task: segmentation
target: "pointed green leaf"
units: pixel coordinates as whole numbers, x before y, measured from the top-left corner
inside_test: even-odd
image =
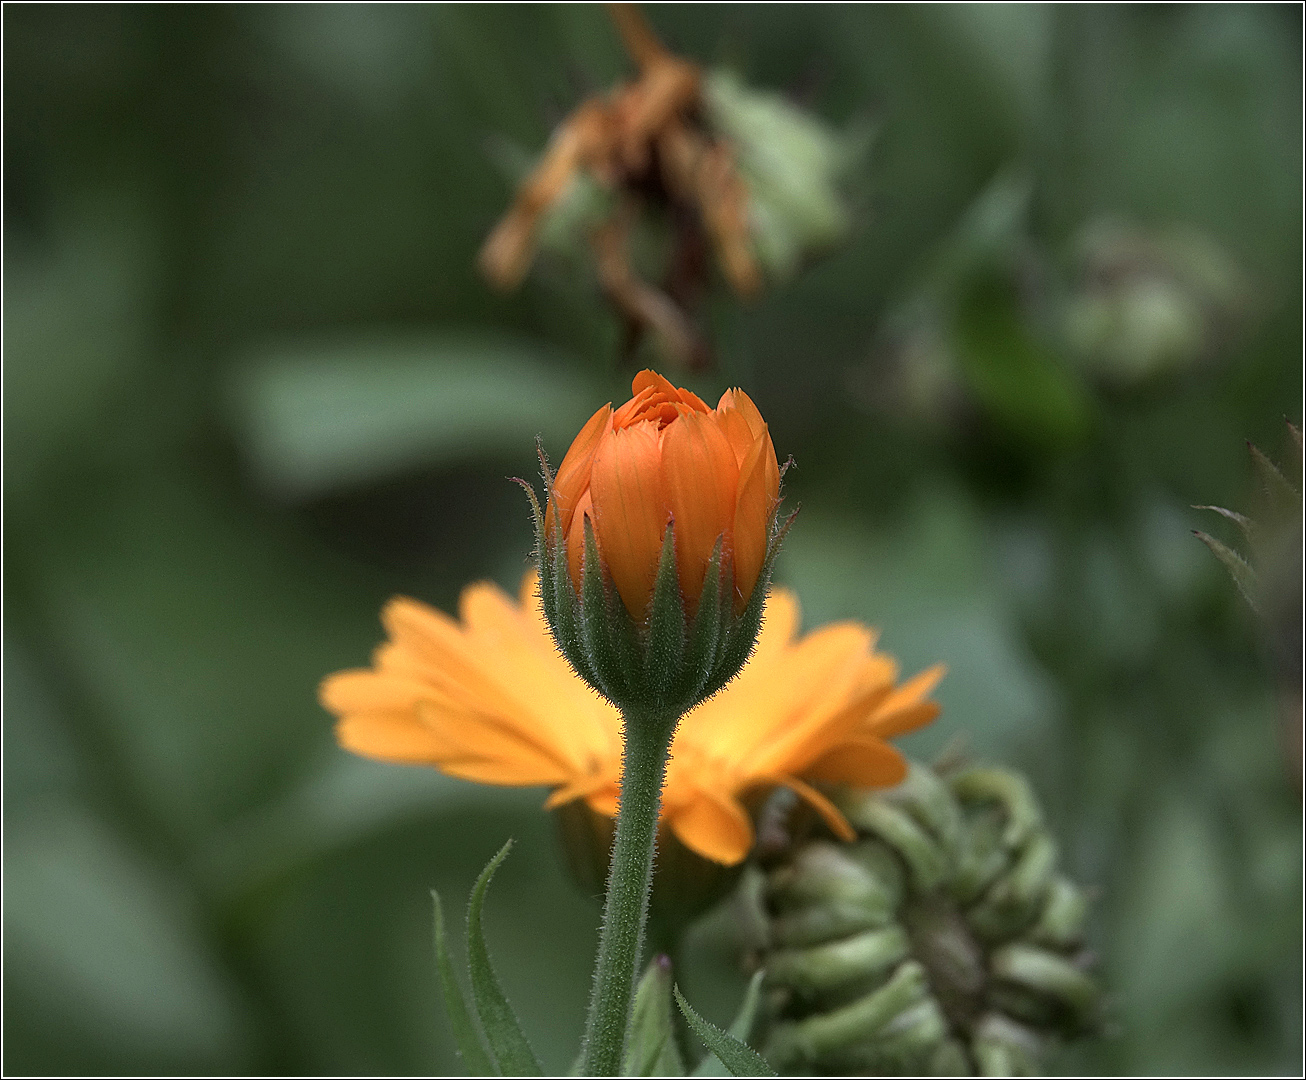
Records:
[[[1198,530],[1194,530],[1194,535],[1205,544],[1226,567],[1239,591],[1251,607],[1256,610],[1256,575],[1254,570],[1238,553],[1207,534]]]
[[[732,1076],[777,1076],[776,1072],[761,1055],[739,1039],[704,1020],[689,1004],[677,986],[673,990],[677,1004],[693,1032],[720,1060]]]
[[[752,977],[739,1010],[728,1031],[729,1035],[746,1044],[751,1035],[760,1001],[765,972],[759,969]],[[731,1074],[718,1055],[711,1051],[693,1071],[693,1076],[726,1076]]]
[[[542,1069],[519,1026],[517,1019],[498,982],[485,944],[481,922],[482,907],[489,882],[513,845],[510,839],[485,867],[473,888],[469,905],[467,942],[473,995],[478,1015],[494,1056],[502,1072],[508,1076],[543,1075]]]
[[[460,986],[456,978],[447,947],[441,900],[437,891],[432,888],[431,893],[434,906],[434,936],[437,964],[446,1010],[458,1052],[469,1075],[486,1076],[497,1073],[484,1048],[471,1018]]]
[[[671,984],[671,962],[665,955],[659,955],[651,961],[636,990],[628,1032],[626,1051],[622,1066],[622,1076],[685,1076],[684,1064],[675,1040],[670,1000]]]

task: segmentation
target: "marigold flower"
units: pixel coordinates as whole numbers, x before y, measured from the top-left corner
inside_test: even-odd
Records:
[[[554,479],[546,524],[561,530],[573,584],[580,590],[585,518],[591,519],[599,554],[631,616],[642,620],[651,599],[667,526],[674,523],[678,576],[687,608],[695,611],[717,540],[722,540],[722,562],[733,567],[735,612],[742,610],[756,585],[767,551],[770,519],[779,497],[779,467],[767,427],[752,400],[741,390],[726,390],[714,411],[690,391],[677,388],[654,371],[644,370],[633,378],[631,399],[614,411],[610,404],[597,411],[574,440]]]
[[[541,610],[537,575],[532,570],[522,581],[519,605],[490,583],[465,588],[460,603],[461,622],[412,599],[394,598],[381,614],[390,639],[376,651],[372,667],[329,675],[320,688],[321,703],[339,718],[336,731],[341,746],[357,754],[390,762],[431,765],[452,776],[489,784],[552,787],[548,809],[582,798],[598,813],[616,815],[621,759],[621,716],[615,707],[592,692],[556,650]],[[672,745],[662,803],[662,822],[689,849],[720,864],[735,865],[747,856],[754,838],[746,800],[768,787],[787,786],[812,805],[837,835],[850,840],[854,833],[839,810],[812,784],[821,782],[868,787],[895,785],[906,773],[906,762],[885,739],[927,724],[939,711],[928,695],[943,672],[937,665],[898,686],[896,662],[874,649],[875,632],[855,622],[838,622],[799,637],[799,605],[791,592],[775,588],[769,595],[755,653],[733,683],[683,716]]]

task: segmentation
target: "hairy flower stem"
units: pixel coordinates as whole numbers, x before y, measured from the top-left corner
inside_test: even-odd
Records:
[[[595,975],[581,1055],[581,1074],[589,1076],[617,1076],[621,1065],[628,1018],[631,1009],[648,912],[657,826],[669,746],[678,718],[636,716],[628,711],[623,720],[624,748],[620,798]]]

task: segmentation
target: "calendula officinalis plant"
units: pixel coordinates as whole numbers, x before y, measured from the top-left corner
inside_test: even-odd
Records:
[[[970,942],[972,966],[985,967],[992,940],[966,938],[967,919],[1011,937],[1058,918],[1067,951],[1075,948],[1082,907],[1058,908],[1047,844],[1021,835],[966,871],[989,832],[919,839],[907,810],[867,799],[912,777],[908,791],[937,797],[939,782],[885,741],[933,721],[940,709],[929,697],[944,670],[939,664],[903,681],[867,626],[843,621],[800,636],[797,598],[770,585],[775,558],[795,515],[781,511],[782,470],[766,423],[747,392],[729,388],[713,406],[650,369],[634,375],[629,401],[597,409],[554,469],[540,447],[543,498],[526,482],[535,527],[537,568],[524,577],[518,603],[487,583],[465,589],[457,621],[414,600],[395,598],[382,613],[388,636],[370,668],[335,673],[320,688],[343,748],[381,760],[428,765],[485,784],[546,785],[581,877],[605,881],[603,917],[590,1004],[575,1072],[585,1075],[683,1075],[687,1068],[671,1018],[671,997],[710,1055],[696,1071],[769,1076],[778,1068],[898,1067],[992,1071],[1028,1067],[1038,1035],[998,1010],[983,972],[960,992],[935,988],[945,1009],[915,992],[947,968],[914,959],[948,935],[916,933],[932,919]],[[496,286],[517,286],[578,183],[597,185],[614,197],[586,227],[602,290],[635,337],[649,330],[674,362],[701,367],[711,353],[696,340],[683,280],[658,291],[635,271],[627,245],[634,216],[649,202],[672,212],[681,246],[711,244],[725,278],[740,297],[757,293],[766,270],[791,269],[800,252],[838,236],[844,223],[830,184],[837,153],[815,123],[669,53],[631,5],[611,5],[613,19],[639,72],[637,80],[580,106],[560,127],[481,252],[481,268]],[[663,942],[738,882],[764,933],[750,960],[758,969],[736,1023],[725,1032],[704,1021],[674,985],[669,958],[656,955],[639,978],[651,908]],[[472,1007],[468,1008],[449,956],[439,895],[434,896],[437,965],[450,1023],[468,1071],[534,1075],[543,1071],[495,976],[480,924],[486,889],[510,845],[504,845],[472,889],[467,935]],[[810,181],[787,215],[768,212],[762,142],[784,132],[802,143]],[[829,891],[825,863],[851,866],[876,841],[886,845],[873,888],[898,899],[877,905]],[[776,848],[754,822],[775,820],[778,792],[806,807],[807,823]],[[1067,959],[1030,958],[1007,949],[1004,962],[1055,968],[1064,982]],[[865,954],[867,932],[883,948],[854,971],[843,953]],[[1096,987],[1082,975],[1077,1008],[1094,1012]],[[1004,890],[1020,893],[1017,913],[1004,906]],[[925,849],[936,855],[923,879],[918,865]],[[771,885],[758,892],[758,865],[766,865]],[[964,816],[949,802],[948,822]]]

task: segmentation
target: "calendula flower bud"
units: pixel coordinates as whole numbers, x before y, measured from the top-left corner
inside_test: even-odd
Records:
[[[772,562],[786,526],[778,522],[780,471],[766,424],[748,396],[739,390],[726,391],[715,409],[650,370],[634,377],[632,399],[616,409],[605,405],[584,425],[554,476],[544,467],[549,499],[543,511],[535,504],[543,609],[559,647],[584,680],[624,711],[679,715],[723,686],[740,670],[756,639]]]
[[[851,844],[794,835],[803,824],[790,812],[790,839],[772,850],[754,887],[738,895],[753,898],[765,941],[756,958],[765,968],[769,1008],[766,1054],[777,1068],[798,1073],[908,1075],[1031,1075],[1053,1039],[1092,1031],[1101,1021],[1101,992],[1087,970],[1081,930],[1087,907],[1084,893],[1056,871],[1056,850],[1031,789],[1021,776],[1003,769],[973,767],[944,776],[914,763],[904,783],[882,792],[845,789],[833,799],[860,836]]]

